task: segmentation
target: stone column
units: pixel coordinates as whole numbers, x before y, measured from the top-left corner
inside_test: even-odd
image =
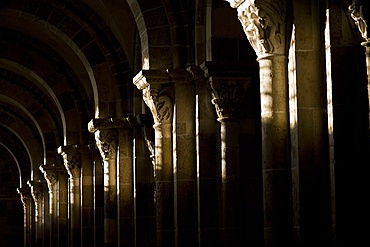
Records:
[[[286,40],[290,40],[287,29],[288,25],[287,16],[287,1],[283,0],[275,1],[271,1],[263,0],[259,1],[245,0],[228,0],[232,8],[237,8],[238,13],[238,17],[249,40],[256,53],[260,68],[260,86],[261,108],[262,140],[263,191],[264,207],[264,232],[265,246],[289,246],[289,242],[292,238],[292,188],[290,164],[289,133],[288,96]]]
[[[196,82],[195,117],[196,156],[197,190],[198,244],[199,247],[218,246],[219,242],[217,236],[219,235],[218,228],[219,217],[218,212],[219,212],[218,181],[220,177],[220,152],[218,143],[218,124],[216,120],[216,116],[215,109],[211,102],[211,97],[209,89],[209,80],[204,75],[205,71],[197,66],[187,68]]]
[[[69,175],[69,205],[70,227],[70,246],[81,246],[81,195],[80,191],[81,159],[80,154],[76,145],[71,145],[69,146],[62,146],[58,148],[58,153],[63,156],[64,166]]]
[[[241,220],[242,216],[241,205],[241,198],[239,150],[239,121],[242,116],[242,112],[247,109],[246,100],[247,91],[251,84],[251,79],[235,72],[228,71],[226,72],[208,65],[202,68],[205,70],[205,76],[209,79],[211,90],[211,102],[215,107],[218,118],[216,119],[220,124],[220,135],[221,145],[220,150],[221,158],[221,174],[220,203],[219,207],[220,213],[220,241],[222,246],[240,246],[242,242],[241,229]]]
[[[155,196],[157,228],[157,247],[172,247],[176,246],[177,242],[175,238],[174,200],[173,167],[172,126],[173,104],[169,85],[170,79],[166,71],[158,71],[144,70],[135,76],[133,81],[137,88],[143,92],[143,99],[153,114],[155,134],[155,146],[154,150],[155,156],[155,163],[154,172],[156,187]]]
[[[327,96],[327,86],[325,64],[325,18],[326,2],[319,0],[297,0],[292,3],[294,15],[294,36],[292,36],[289,64],[290,80],[290,89],[295,93],[291,93],[289,99],[295,101],[295,106],[291,106],[291,129],[292,165],[293,191],[294,239],[297,244],[305,246],[314,246],[319,245],[332,246],[332,235],[336,234],[332,226],[331,204],[335,199],[335,195],[331,193],[330,188],[334,183],[330,177],[328,114],[329,110]]]
[[[31,241],[31,236],[30,238],[32,224],[31,213],[31,208],[32,198],[31,192],[29,187],[23,187],[17,189],[18,194],[20,195],[23,206],[24,214],[24,247],[27,247],[32,246]]]
[[[42,246],[44,237],[43,234],[43,224],[44,224],[43,220],[44,204],[43,206],[44,192],[44,186],[41,180],[30,180],[29,179],[28,184],[31,189],[31,194],[33,199],[35,203],[35,232],[34,230],[35,236],[35,246]]]
[[[50,235],[48,246],[59,246],[58,222],[58,170],[61,170],[61,167],[57,167],[53,164],[54,165],[41,165],[39,168],[44,175],[49,191],[49,212],[44,212],[49,214],[49,237]]]
[[[118,142],[119,150],[117,154],[118,161],[117,177],[118,209],[119,231],[119,246],[134,246],[135,242],[134,235],[135,237],[134,206],[134,178],[133,155],[133,140],[134,132],[132,128],[119,128],[118,131]]]
[[[82,233],[81,242],[81,246],[87,247],[94,246],[94,219],[93,215],[94,211],[93,176],[93,156],[96,151],[95,147],[90,145],[85,145],[81,146],[77,146],[80,153],[81,161],[81,235]]]
[[[135,123],[132,118],[108,118],[106,119],[93,119],[89,122],[88,127],[90,133],[94,133],[95,135],[96,144],[103,160],[104,178],[104,240],[105,246],[117,246],[119,241],[118,235],[120,230],[118,220],[118,207],[117,196],[118,192],[117,181],[117,147],[118,137],[117,128],[125,128],[133,126]],[[133,197],[133,191],[129,192]]]
[[[190,246],[196,246],[198,242],[197,231],[197,209],[196,178],[197,174],[196,157],[195,122],[195,82],[188,70],[179,70],[169,69],[168,73],[174,86],[174,94],[173,131],[173,165],[174,187],[174,207],[176,227],[176,236],[179,247]]]
[[[137,117],[138,125],[135,129],[134,133],[135,139],[134,148],[135,160],[134,158],[135,178],[135,193],[136,197],[135,202],[135,237],[137,246],[156,246],[156,235],[155,206],[153,198],[155,190],[154,185],[154,165],[155,167],[154,158],[154,138],[153,119],[151,114],[138,114]],[[142,98],[140,94],[140,103],[142,103]]]
[[[94,161],[93,166],[93,184],[94,192],[93,190],[94,200],[94,244],[97,246],[104,246],[104,177],[103,162],[100,155],[99,151],[96,152],[94,152],[93,157]]]

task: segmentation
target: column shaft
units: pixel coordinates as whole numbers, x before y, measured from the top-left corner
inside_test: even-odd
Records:
[[[289,246],[292,238],[292,199],[291,176],[289,154],[289,127],[287,105],[288,94],[287,83],[287,63],[285,55],[264,57],[259,59],[260,71],[261,122],[262,134],[262,155],[264,210],[264,230],[265,246]]]
[[[241,224],[240,191],[239,144],[238,122],[231,121],[226,120],[220,120],[221,124],[221,128],[220,132],[221,138],[221,203],[220,207],[221,213],[221,223],[220,232],[222,240],[222,246],[241,246],[241,234],[240,230]]]
[[[155,190],[153,162],[154,162],[154,153],[151,153],[150,150],[154,151],[153,149],[154,135],[154,131],[152,128],[152,120],[149,124],[135,129],[134,136],[135,134],[135,157],[134,161],[135,163],[134,167],[135,171],[135,196],[136,194],[135,203],[135,240],[137,246],[156,246],[156,223],[154,197]],[[144,115],[150,118],[153,118],[149,115]]]
[[[119,159],[118,166],[118,172],[117,176],[118,186],[118,210],[119,230],[118,234],[119,238],[119,246],[134,246],[135,241],[134,238],[135,231],[134,214],[134,202],[133,179],[134,176],[133,171],[133,154],[132,135],[133,137],[132,129],[118,129],[118,144],[119,150],[117,154]]]
[[[104,173],[104,242],[106,246],[115,246],[117,243],[117,233],[118,235],[117,228],[118,227],[117,220],[117,183],[116,179],[117,175],[116,158],[112,158],[104,161],[103,167]]]
[[[93,174],[94,178],[94,234],[94,243],[98,246],[104,246],[104,180],[103,178],[104,174],[103,170],[103,166],[100,160],[100,155],[96,155],[94,158]]]
[[[34,199],[35,207],[34,213],[35,227],[34,233],[35,237],[35,246],[43,246],[44,240],[43,227],[44,223],[43,221],[44,205],[43,201],[44,199],[44,187],[41,181],[28,181],[28,185],[30,186],[33,199]]]
[[[174,188],[173,184],[172,145],[172,126],[169,122],[165,124],[154,124],[155,134],[155,172],[155,181],[156,187],[155,196],[156,208],[157,230],[157,241],[158,247],[171,247],[175,246],[174,221]]]
[[[320,245],[331,246],[332,230],[331,202],[334,198],[331,192],[329,149],[327,86],[325,68],[325,49],[324,24],[326,3],[318,0],[312,0],[306,9],[302,7],[307,1],[294,1],[293,8],[295,15],[295,37],[293,41],[295,48],[295,60],[296,95],[291,96],[297,100],[297,122],[290,125],[297,130],[297,136],[296,145],[298,153],[298,166],[294,167],[294,180],[293,187],[297,194],[293,205],[299,205],[299,221],[297,241],[304,246],[311,246]],[[310,35],[310,39],[305,38]]]
[[[219,146],[214,144],[217,143],[217,121],[215,120],[217,117],[214,108],[211,104],[208,87],[209,82],[202,77],[204,76],[199,76],[197,81],[196,92],[197,96],[195,110],[196,108],[196,135],[197,179],[197,202],[198,224],[198,246],[202,247],[217,246],[219,242],[218,235],[218,181],[220,168],[219,157]]]
[[[69,244],[70,237],[68,229],[68,199],[69,195],[68,188],[68,180],[67,176],[66,171],[59,171],[58,175],[59,185],[58,192],[59,190],[57,201],[58,199],[58,207],[57,211],[58,219],[58,230],[59,242],[59,246],[68,246]]]
[[[80,246],[81,244],[81,205],[80,184],[80,178],[69,177],[69,196],[70,218],[70,226],[71,242],[71,246]]]
[[[187,79],[187,71],[182,70],[180,71],[170,71],[170,75],[175,79],[174,83],[175,89],[173,123],[173,163],[174,185],[174,196],[175,228],[175,233],[177,246],[181,247],[188,246],[196,246],[198,242],[197,235],[197,217],[196,172],[195,125],[195,92],[194,81]]]
[[[85,247],[90,247],[94,246],[94,231],[93,226],[94,228],[93,205],[94,201],[93,188],[93,161],[92,152],[95,150],[91,150],[89,146],[86,150],[81,150],[81,211],[81,232],[82,236],[81,241],[81,245]]]
[[[30,236],[31,232],[31,213],[30,215],[31,208],[31,204],[32,202],[31,197],[31,193],[29,188],[25,187],[21,188],[18,188],[17,190],[18,194],[20,194],[24,212],[24,235],[23,233],[24,241],[24,247],[28,247],[31,246],[31,240]]]

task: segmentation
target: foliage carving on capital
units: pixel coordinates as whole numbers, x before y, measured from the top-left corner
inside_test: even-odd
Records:
[[[363,11],[364,6],[360,4],[357,0],[353,0],[351,5],[348,8],[349,11],[351,16],[360,32],[362,37],[365,41],[370,41],[370,39],[368,36],[368,28],[367,21],[366,19],[370,17],[365,15],[364,9]]]
[[[79,150],[82,149],[75,145],[71,145],[69,146],[65,146],[59,147],[58,152],[62,155],[63,159],[63,163],[66,170],[70,178],[79,178],[80,176],[81,169],[80,154]]]
[[[44,187],[41,181],[39,180],[37,181],[28,181],[28,183],[31,188],[31,194],[33,198],[35,203],[38,204],[42,203],[43,199]]]
[[[21,188],[17,189],[18,194],[20,194],[22,204],[24,209],[27,209],[29,207],[31,200],[31,194],[29,190],[28,192],[29,188],[26,192],[24,189],[25,188]]]
[[[215,106],[219,121],[223,121],[228,119],[233,120],[237,120],[242,116],[242,112],[246,112],[245,102],[247,102],[247,96],[248,90],[251,85],[251,80],[247,78],[243,79],[228,79],[211,79],[211,94],[212,98],[211,101]]]
[[[164,70],[142,70],[137,74],[133,80],[137,88],[142,91],[144,101],[151,111],[155,125],[161,124],[172,123],[173,109],[173,103],[169,92],[171,87],[169,85],[173,83],[174,78],[171,78],[170,73],[175,78],[186,78],[186,73],[175,73],[174,71]]]
[[[104,161],[107,161],[116,157],[117,141],[116,132],[113,130],[98,130],[95,132],[95,136],[96,144]]]
[[[286,51],[285,45],[286,39],[286,10],[285,12],[286,4],[284,0],[264,0],[260,1],[256,0],[247,0],[237,5],[238,17],[242,25],[246,35],[257,56],[272,55],[283,55]]]
[[[54,165],[42,165],[39,167],[40,171],[44,174],[45,181],[46,180],[49,191],[53,191],[55,189],[54,186],[57,182],[58,181],[58,177],[57,172]]]
[[[172,122],[173,110],[173,105],[172,101],[170,97],[164,94],[164,90],[160,91],[161,90],[151,89],[150,84],[147,88],[143,89],[143,99],[144,101],[150,109],[153,115],[153,117],[155,124],[159,124],[170,123]]]
[[[70,178],[79,178],[80,176],[81,170],[80,159],[78,154],[69,155],[72,157],[70,158],[64,158],[64,165],[66,169],[68,174],[69,174]]]

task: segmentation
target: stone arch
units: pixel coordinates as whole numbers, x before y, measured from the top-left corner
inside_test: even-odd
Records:
[[[174,4],[170,1],[146,1],[139,2],[135,0],[127,0],[128,3],[136,22],[137,29],[141,44],[141,48],[142,70],[153,69],[182,68],[191,61],[186,61],[186,55],[191,34],[192,29],[189,18],[193,18],[189,14],[189,12],[183,1],[177,1],[178,4]]]

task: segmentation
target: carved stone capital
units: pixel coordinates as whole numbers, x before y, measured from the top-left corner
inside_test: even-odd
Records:
[[[369,12],[370,11],[368,8],[370,7],[368,3],[367,4],[368,0],[364,1],[361,1],[353,0],[351,5],[348,8],[349,11],[352,18],[355,22],[355,24],[360,32],[362,37],[365,41],[370,41],[370,37],[368,37],[368,30],[369,28],[368,23],[369,17],[370,19]]]
[[[24,187],[22,188],[18,188],[17,191],[21,198],[22,204],[23,204],[23,208],[26,209],[30,206],[31,200],[31,192],[29,187]]]
[[[170,89],[171,89],[170,85],[172,80],[170,76],[168,71],[159,71],[143,70],[137,74],[134,79],[134,83],[140,91],[142,89],[143,97],[144,101],[151,111],[153,115],[154,122],[156,125],[161,124],[172,123],[173,111],[173,103],[171,97]]]
[[[256,71],[245,67],[235,68],[227,68],[213,65],[212,63],[202,63],[201,68],[204,72],[206,78],[208,78],[211,94],[211,102],[215,107],[218,118],[218,121],[236,121],[248,116],[252,113],[251,110],[254,106],[252,95],[252,81],[254,77],[257,82],[257,75],[250,72],[251,71]]]
[[[287,15],[286,11],[287,7],[287,0],[277,0],[273,1],[269,0],[227,0],[233,8],[237,8],[238,12],[238,17],[243,27],[245,33],[249,41],[259,58],[261,57],[273,55],[285,55],[286,51],[287,29]]]
[[[107,161],[116,158],[117,142],[117,134],[115,130],[98,130],[95,132],[95,136],[96,144],[104,161]]]
[[[65,168],[71,179],[72,178],[79,178],[81,173],[81,157],[79,147],[76,145],[72,145],[68,146],[62,146],[58,148],[58,153],[63,156],[64,166]]]
[[[47,185],[49,189],[49,191],[51,191],[55,190],[55,184],[57,183],[58,179],[58,171],[55,166],[54,164],[50,165],[41,165],[39,168],[41,172],[42,172],[47,183]]]
[[[212,98],[211,101],[215,106],[218,117],[218,121],[237,120],[241,117],[242,113],[246,111],[245,107],[245,103],[247,99],[247,91],[251,85],[251,80],[248,78],[241,78],[237,79],[233,78],[226,78],[212,79],[211,77],[210,82],[212,91],[211,94]]]
[[[96,144],[99,150],[102,157],[105,161],[112,159],[116,156],[117,142],[116,144],[117,136],[116,129],[121,128],[127,128],[132,127],[138,125],[137,118],[133,116],[129,116],[125,118],[117,118],[95,119],[91,120],[88,125],[88,129],[90,133],[95,133],[95,138]]]
[[[41,180],[30,180],[27,182],[31,190],[31,194],[33,198],[36,205],[41,204],[43,200],[44,196],[44,189],[45,189],[44,185]]]

